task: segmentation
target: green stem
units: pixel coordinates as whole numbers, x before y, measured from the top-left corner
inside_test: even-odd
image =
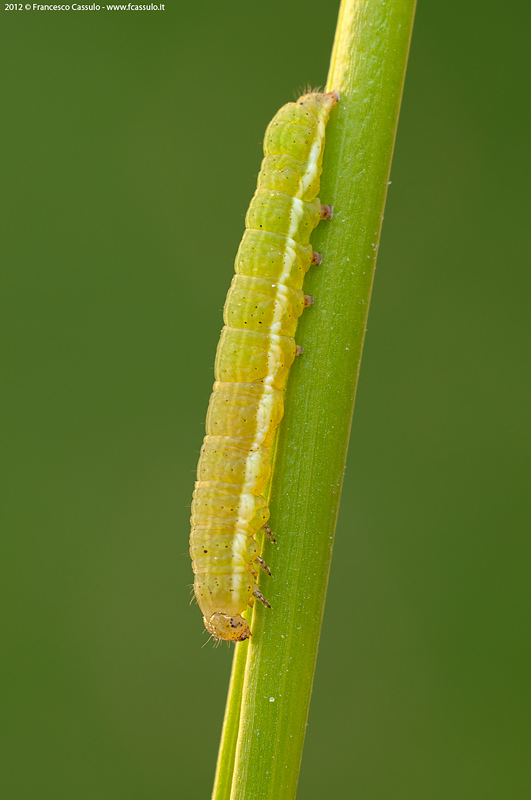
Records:
[[[231,789],[237,740],[240,718],[241,703],[248,646],[248,640],[235,645],[236,649],[234,655],[226,707],[216,769],[213,798],[229,798]],[[245,613],[245,617],[249,618],[251,614]]]
[[[341,102],[332,112],[328,127],[320,195],[322,202],[334,204],[334,221],[320,224],[311,244],[325,255],[321,267],[312,269],[304,288],[316,298],[315,306],[304,313],[296,338],[304,347],[304,354],[293,367],[286,393],[286,412],[280,428],[271,489],[271,518],[278,544],[264,543],[264,556],[274,577],[261,577],[261,589],[272,605],[272,611],[256,604],[244,673],[240,647],[237,652],[230,707],[227,714],[214,800],[291,800],[295,797],[321,625],[357,382],[416,0],[342,0],[327,87],[340,90]],[[234,742],[236,747],[230,796],[229,788]],[[237,696],[236,685],[243,681],[242,697]]]

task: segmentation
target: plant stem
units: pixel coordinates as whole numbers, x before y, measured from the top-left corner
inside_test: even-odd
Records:
[[[214,798],[229,798],[232,784],[236,746],[239,727],[242,693],[249,640],[236,644],[236,650],[234,655],[220,746],[217,763],[214,785]],[[243,615],[249,619],[250,613]]]
[[[264,557],[274,577],[261,576],[260,586],[273,608],[254,607],[244,675],[242,645],[237,646],[230,705],[225,724],[213,800],[291,800],[295,797],[321,625],[357,382],[416,0],[342,0],[326,90],[339,89],[342,99],[332,112],[328,127],[320,195],[322,202],[334,204],[334,220],[320,224],[312,240],[313,247],[324,254],[323,264],[310,272],[304,289],[315,296],[315,306],[304,313],[296,338],[304,347],[304,354],[293,366],[286,393],[286,409],[279,433],[271,490],[271,518],[278,544],[264,543]],[[236,746],[231,790],[229,794],[234,742]],[[243,681],[241,701],[236,690]]]

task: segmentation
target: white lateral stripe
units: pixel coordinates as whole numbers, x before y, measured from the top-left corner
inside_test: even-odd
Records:
[[[301,179],[299,192],[299,196],[302,196],[316,176],[318,167],[318,162],[324,140],[325,126],[323,122],[319,121],[315,139],[310,152],[308,160],[306,172]]]
[[[283,311],[282,304],[277,302],[280,294],[285,294],[284,282],[289,278],[293,264],[293,260],[290,256],[289,249],[297,251],[298,243],[294,238],[304,211],[304,202],[300,199],[315,178],[318,168],[318,163],[324,140],[325,123],[319,121],[304,173],[301,177],[296,198],[291,196],[291,203],[288,234],[284,241],[283,270],[277,281],[275,296],[275,314],[271,327],[271,331],[279,330]],[[242,507],[243,495],[248,491],[252,491],[254,483],[251,479],[253,471],[252,466],[252,453],[250,453],[246,463],[245,479],[241,488],[236,529],[243,528]],[[273,379],[274,358],[271,344],[279,337],[277,333],[270,332],[269,336],[267,356],[268,360],[268,375],[263,382],[263,392],[256,402],[261,403],[270,389]],[[260,436],[257,431],[253,440],[253,445],[258,445]]]

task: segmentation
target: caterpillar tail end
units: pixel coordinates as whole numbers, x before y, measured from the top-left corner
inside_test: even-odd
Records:
[[[336,89],[331,91],[323,94],[321,101],[325,107],[329,110],[337,103],[340,101],[340,93]]]
[[[251,637],[251,633],[248,624],[244,618],[240,615],[232,616],[218,612],[211,615],[209,619],[203,617],[204,624],[208,632],[217,639],[236,642],[245,640]]]

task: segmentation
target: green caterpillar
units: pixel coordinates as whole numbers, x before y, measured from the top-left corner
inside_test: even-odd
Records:
[[[302,292],[303,278],[311,263],[320,263],[321,257],[309,244],[310,234],[320,220],[332,217],[332,207],[322,206],[318,198],[326,125],[331,107],[339,100],[338,92],[310,93],[282,107],[268,126],[264,141],[264,156],[257,187],[246,216],[246,229],[235,260],[235,273],[224,307],[224,324],[216,356],[214,385],[206,419],[206,433],[200,456],[192,505],[190,550],[195,577],[194,588],[207,630],[218,639],[241,642],[252,634],[242,614],[255,598],[269,605],[256,586],[255,562],[268,570],[260,555],[255,533],[261,529],[272,536],[267,524],[269,513],[263,494],[271,472],[270,452],[277,427],[283,415],[283,391],[291,364],[301,350],[293,339],[301,311],[314,300]]]

